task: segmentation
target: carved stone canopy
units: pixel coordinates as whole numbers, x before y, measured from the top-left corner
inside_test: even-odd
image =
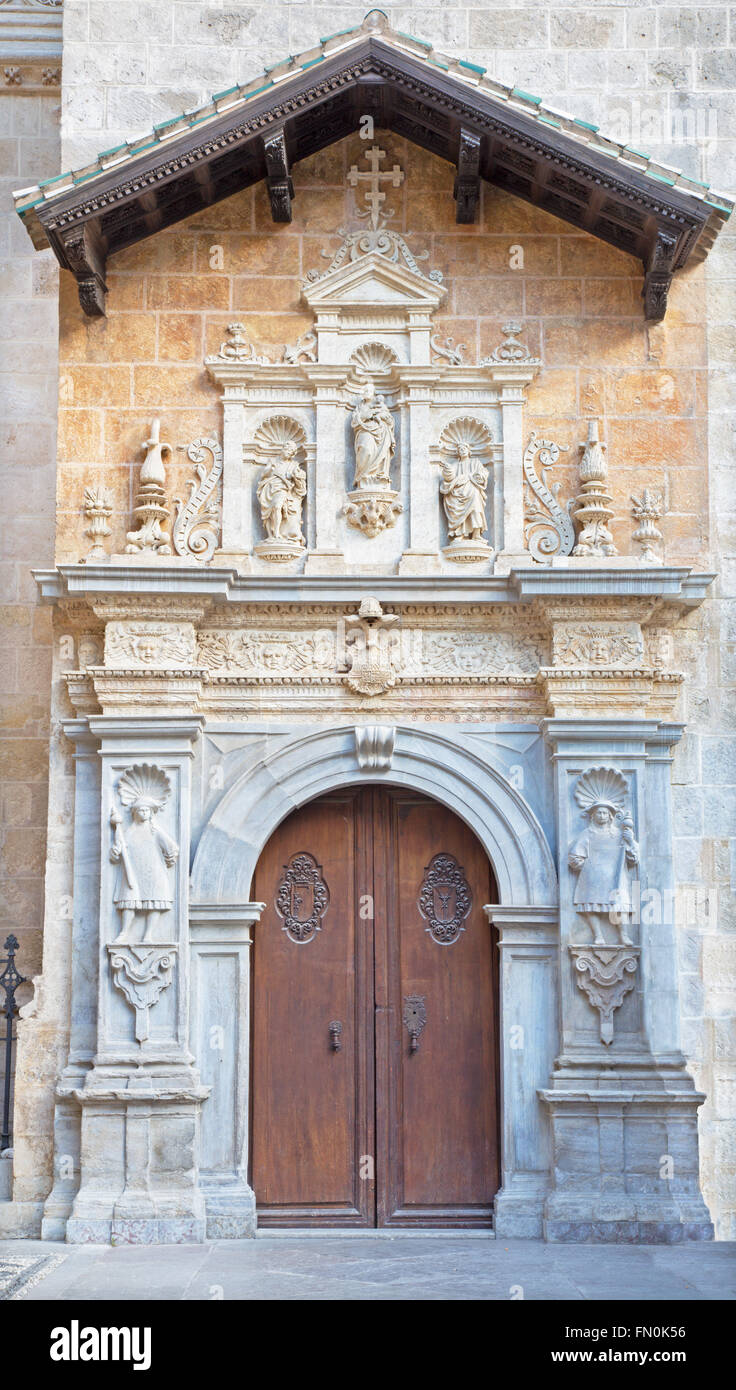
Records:
[[[371,11],[361,27],[320,41],[308,52],[280,63],[250,84],[215,95],[205,107],[161,123],[152,134],[101,154],[89,168],[71,172],[16,194],[16,206],[38,248],[50,245],[61,265],[76,275],[82,307],[91,315],[104,314],[107,257],[258,181],[266,180],[275,221],[290,221],[293,195],[290,166],[359,129],[360,119],[372,115],[378,128],[390,129],[455,165],[456,220],[467,223],[475,218],[481,178],[641,259],[645,272],[645,311],[648,318],[662,319],[672,275],[694,256],[701,259],[732,209],[731,201],[599,135],[594,127],[544,108],[539,99],[491,80],[480,68],[453,57],[439,59],[424,42],[391,31],[381,11]]]

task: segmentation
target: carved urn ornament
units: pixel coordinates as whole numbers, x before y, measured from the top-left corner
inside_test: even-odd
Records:
[[[662,532],[658,528],[656,524],[662,516],[663,505],[662,496],[646,487],[642,492],[641,498],[631,496],[632,512],[638,525],[632,536],[633,541],[640,546],[640,560],[646,564],[663,564],[663,558],[659,549],[663,540]]]
[[[142,446],[146,451],[146,456],[140,472],[139,489],[134,514],[138,521],[138,529],[127,534],[126,554],[156,554],[169,557],[172,553],[169,535],[163,525],[169,521],[169,511],[166,505],[164,455],[172,452],[170,445],[160,440],[160,420],[154,419],[152,427],[151,436]]]
[[[572,554],[592,557],[616,555],[617,550],[607,524],[614,515],[611,505],[612,499],[605,490],[608,473],[608,467],[604,453],[606,446],[599,441],[598,421],[592,420],[588,422],[588,437],[586,443],[579,445],[584,451],[579,466],[581,492],[571,505],[570,512],[580,530]]]
[[[84,492],[83,511],[88,524],[84,533],[93,541],[92,546],[82,562],[89,563],[105,561],[107,557],[102,541],[112,533],[108,523],[112,513],[112,498],[109,490],[103,487],[97,488],[87,487]]]
[[[397,493],[392,487],[390,471],[396,447],[394,420],[383,398],[376,390],[373,382],[370,378],[364,384],[359,399],[352,412],[351,421],[354,438],[355,467],[353,489],[348,495],[345,513],[349,525],[361,530],[368,538],[373,538],[386,528],[393,527],[402,509]]]

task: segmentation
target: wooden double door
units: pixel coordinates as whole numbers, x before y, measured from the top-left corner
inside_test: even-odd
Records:
[[[372,785],[346,789],[303,806],[282,823],[263,852],[256,871],[254,898],[267,904],[254,935],[252,1017],[252,1177],[260,1225],[490,1226],[499,1177],[497,1093],[497,951],[482,905],[496,900],[490,867],[481,846],[467,826],[438,802],[404,791]]]

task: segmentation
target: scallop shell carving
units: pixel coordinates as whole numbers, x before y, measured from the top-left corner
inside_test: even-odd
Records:
[[[292,443],[302,448],[306,442],[306,433],[302,425],[292,418],[284,415],[275,415],[265,420],[259,425],[254,434],[254,442],[256,446],[268,453],[278,452],[288,443]]]
[[[146,804],[159,811],[166,803],[171,793],[171,786],[168,778],[162,770],[152,765],[144,763],[135,765],[125,771],[118,781],[118,793],[123,806]]]
[[[626,778],[618,769],[606,766],[597,766],[589,769],[578,778],[574,796],[576,802],[585,813],[599,806],[608,806],[615,814],[624,808],[628,795],[628,786]]]
[[[457,453],[459,445],[467,445],[473,453],[478,454],[487,453],[492,441],[492,436],[488,427],[481,421],[474,417],[463,416],[451,421],[443,430],[439,440],[440,448],[445,452],[453,454]]]
[[[385,373],[389,372],[394,364],[398,362],[398,357],[394,350],[382,343],[376,341],[363,344],[352,353],[350,360],[360,372],[370,375]]]

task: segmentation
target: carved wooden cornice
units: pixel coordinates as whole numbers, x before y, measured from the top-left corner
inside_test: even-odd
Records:
[[[671,276],[695,253],[704,254],[732,205],[649,170],[645,156],[635,159],[579,122],[541,118],[534,100],[513,89],[506,100],[495,94],[471,66],[454,60],[443,65],[420,53],[423,46],[400,35],[356,31],[335,53],[323,42],[313,58],[294,70],[292,59],[258,88],[236,88],[213,99],[209,107],[164,123],[147,140],[101,155],[93,166],[17,195],[16,204],[37,246],[50,244],[61,264],[75,273],[85,313],[104,313],[104,267],[107,257],[262,179],[267,181],[274,219],[290,221],[293,193],[290,166],[357,130],[361,117],[372,115],[378,128],[388,128],[455,165],[458,221],[474,219],[481,178],[640,259],[645,271],[645,312],[653,319],[663,318]]]

